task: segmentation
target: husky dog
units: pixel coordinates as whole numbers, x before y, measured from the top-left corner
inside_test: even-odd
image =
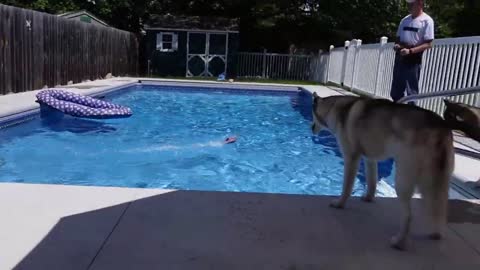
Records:
[[[480,108],[478,108],[459,103],[455,103],[448,100],[444,100],[446,107],[443,115],[446,121],[455,129],[463,131],[467,136],[480,142]],[[480,188],[480,178],[475,185],[478,188]]]
[[[454,129],[461,130],[468,136],[480,142],[480,108],[477,108],[463,104],[459,103],[455,103],[448,100],[444,100],[446,107],[443,115],[445,119],[450,125]]]
[[[377,161],[389,158],[394,158],[396,167],[395,184],[395,189],[402,206],[402,219],[401,228],[397,235],[391,238],[391,246],[398,249],[405,249],[412,218],[410,202],[415,189],[418,188],[424,201],[431,229],[429,237],[433,239],[441,239],[446,225],[449,183],[454,167],[454,152],[452,131],[441,117],[432,112],[410,105],[396,104],[387,100],[366,98],[350,96],[333,96],[321,99],[315,92],[313,104],[313,116],[312,133],[317,134],[324,128],[330,130],[336,137],[344,159],[344,178],[342,194],[339,199],[332,202],[331,206],[335,208],[344,208],[346,201],[350,197],[361,158],[365,158],[367,186],[367,190],[362,199],[367,202],[371,202],[375,195],[377,180]]]

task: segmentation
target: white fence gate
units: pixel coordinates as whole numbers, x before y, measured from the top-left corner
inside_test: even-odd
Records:
[[[362,45],[361,40],[354,40],[350,43],[346,43],[346,47],[331,49],[328,70],[328,81],[345,86],[354,90],[379,97],[390,98],[390,93],[395,55],[393,48],[393,43],[388,43],[385,36],[379,44]],[[420,81],[420,93],[429,93],[468,87],[480,86],[480,37],[468,37],[464,38],[438,39],[434,41],[433,48],[424,53]],[[440,113],[445,109],[441,99],[431,99],[419,101],[419,105],[427,109]],[[455,97],[451,99],[467,104],[480,107],[480,93]]]
[[[309,55],[281,54],[269,53],[258,53],[240,52],[237,57],[237,76],[247,78],[258,78],[267,79],[290,80],[313,81],[324,83],[327,83],[328,62],[329,58],[329,54]]]

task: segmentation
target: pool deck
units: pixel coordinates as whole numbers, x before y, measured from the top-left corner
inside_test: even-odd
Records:
[[[0,122],[4,121],[5,119],[22,113],[28,111],[32,111],[39,108],[39,104],[36,103],[36,94],[42,90],[33,91],[11,94],[0,96]],[[61,89],[65,89],[72,92],[86,95],[90,95],[107,91],[110,89],[120,87],[137,82],[138,82],[138,79],[128,78],[114,78],[116,79],[100,80],[59,87]]]
[[[427,240],[422,236],[425,231],[423,216],[419,208],[419,200],[414,202],[415,215],[412,240],[409,251],[399,252],[388,248],[389,237],[397,230],[399,223],[399,209],[395,199],[383,198],[372,204],[366,204],[353,197],[347,209],[338,211],[327,207],[331,198],[323,196],[311,196],[158,190],[0,183],[0,212],[2,216],[0,228],[0,269],[232,269],[386,269],[480,269],[480,200],[450,200],[450,213],[447,236],[443,241],[435,242]],[[36,91],[0,97],[0,120],[27,110],[35,110],[39,106],[34,102]],[[69,86],[73,92],[88,94],[103,92],[110,88],[136,82],[140,78],[115,78]],[[456,154],[455,177],[469,183],[480,178],[479,161]],[[322,86],[300,86],[311,92],[315,91],[322,96],[335,95],[343,91]],[[452,189],[451,198],[463,197]],[[237,82],[236,85],[258,85]],[[157,80],[167,82],[175,80]]]
[[[0,212],[2,216],[0,235],[0,269],[48,269],[91,270],[204,269],[283,269],[287,270],[294,269],[402,269],[480,269],[480,202],[451,200],[448,229],[445,239],[438,241],[427,240],[424,236],[426,231],[418,200],[414,201],[414,225],[408,251],[401,252],[391,249],[388,244],[391,235],[399,228],[399,206],[395,199],[379,199],[373,204],[362,203],[358,198],[351,199],[346,210],[337,210],[328,207],[330,197],[287,195],[134,189],[13,184],[0,184]]]

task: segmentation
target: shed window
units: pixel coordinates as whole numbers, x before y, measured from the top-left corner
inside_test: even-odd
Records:
[[[158,51],[165,52],[172,52],[177,51],[178,47],[178,35],[174,33],[162,32],[157,34],[157,43],[156,47]]]

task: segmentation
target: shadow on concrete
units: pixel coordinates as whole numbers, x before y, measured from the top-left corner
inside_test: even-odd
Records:
[[[420,269],[453,269],[460,266],[464,269],[479,269],[480,255],[457,234],[449,230],[443,241],[430,241],[421,236],[425,231],[422,212],[418,210],[419,201],[414,201],[415,208],[413,235],[409,252],[399,252],[388,248],[389,237],[397,230],[399,223],[399,208],[395,199],[380,199],[375,203],[369,205],[352,198],[347,209],[337,210],[326,207],[331,197],[265,194],[176,191],[146,198],[127,203],[62,218],[45,237],[14,269],[95,269],[110,270],[133,269],[137,270],[156,269],[308,269]],[[469,202],[451,201],[451,222],[470,222],[474,227],[480,224],[479,214],[471,213],[467,209],[479,206]]]
[[[454,223],[463,223],[480,224],[480,204],[476,204],[466,201],[458,200],[454,200],[449,206],[449,222]]]

